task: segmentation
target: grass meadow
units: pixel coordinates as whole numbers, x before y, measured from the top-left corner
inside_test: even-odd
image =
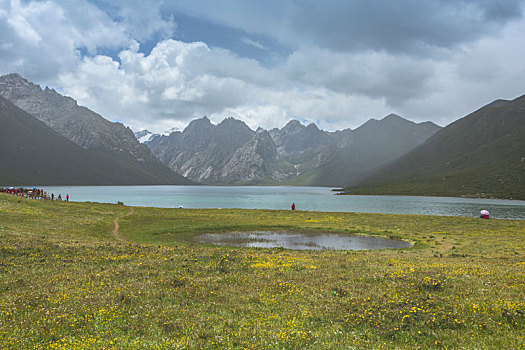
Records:
[[[217,209],[213,210],[141,208],[107,204],[39,201],[0,195],[0,349],[383,349],[525,349],[525,221],[430,216]],[[414,242],[410,249],[369,251],[294,251],[279,249],[257,249],[202,245],[195,242],[193,237],[203,233],[256,230],[312,231],[385,236]]]

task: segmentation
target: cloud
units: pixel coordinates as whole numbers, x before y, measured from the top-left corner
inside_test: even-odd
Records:
[[[18,72],[31,79],[52,83],[61,72],[74,70],[80,59],[80,49],[83,48],[95,54],[98,47],[119,47],[132,41],[124,33],[108,16],[97,8],[86,2],[81,1],[73,3],[65,2],[69,7],[61,6],[51,1],[39,2],[2,1],[3,12],[0,16],[0,35],[2,43],[0,47],[0,61],[3,73]]]
[[[338,51],[382,50],[397,53],[401,52],[422,55],[438,55],[443,50],[453,49],[459,45],[477,40],[493,33],[510,21],[523,17],[523,0],[471,0],[453,1],[441,0],[429,1],[409,0],[398,2],[389,0],[359,1],[334,0],[330,1],[302,0],[247,2],[243,0],[229,0],[221,3],[211,0],[176,1],[163,5],[164,11],[179,11],[191,13],[195,16],[204,17],[214,22],[225,23],[250,33],[259,33],[278,38],[291,47],[312,46]],[[230,11],[232,7],[238,11]]]
[[[18,72],[30,80],[55,87],[107,118],[122,121],[136,129],[143,127],[159,132],[174,126],[181,128],[193,118],[207,115],[216,123],[228,115],[243,119],[253,128],[283,126],[290,118],[300,118],[329,129],[357,126],[372,117],[381,117],[392,112],[418,121],[433,120],[443,125],[496,98],[512,98],[523,93],[524,69],[521,61],[525,55],[523,1],[503,0],[422,1],[408,0],[401,3],[384,0],[365,2],[334,0],[322,2],[311,0],[271,0],[263,2],[228,0],[221,2],[200,0],[169,2],[131,0],[123,4],[116,0],[12,1],[0,0],[0,73]],[[198,41],[197,37],[210,38],[210,42]],[[178,35],[188,41],[173,40]]]
[[[392,106],[402,105],[412,99],[421,97],[425,92],[425,86],[428,80],[432,77],[434,61],[414,58],[406,55],[398,56],[382,52],[368,51],[356,53],[335,53],[329,50],[314,48],[308,48],[296,51],[290,56],[285,69],[287,74],[291,79],[313,86],[320,86],[339,93],[353,95],[360,95],[378,99],[385,98],[388,104]]]
[[[399,113],[417,117],[417,120],[433,120],[441,125],[445,125],[470,113],[496,99],[513,99],[524,94],[525,67],[521,62],[525,54],[525,22],[517,22],[509,25],[497,36],[485,38],[465,46],[446,61],[439,61],[434,64],[435,73],[428,83],[427,91],[424,98],[416,99],[399,109]]]
[[[110,16],[113,22],[117,24],[128,37],[139,42],[144,42],[152,39],[163,40],[171,37],[175,31],[177,26],[172,16],[162,16],[160,9],[162,2],[156,1],[130,0],[123,1],[119,0],[104,0],[91,2],[95,5],[102,11]],[[74,0],[73,4],[77,3]]]
[[[131,124],[147,121],[152,122],[163,119],[184,120],[238,106],[248,99],[247,95],[253,88],[254,84],[265,84],[268,78],[265,70],[256,61],[239,58],[224,50],[210,48],[203,43],[187,43],[171,40],[166,40],[157,44],[148,56],[138,52],[136,46],[119,53],[121,64],[107,56],[85,57],[76,71],[61,75],[60,81],[63,91],[79,98],[80,103],[90,106],[108,117],[125,121]]]
[[[20,13],[15,13],[12,17],[7,16],[7,23],[19,37],[26,41],[30,44],[34,45],[38,45],[42,40],[42,38],[37,32]]]
[[[301,84],[297,82],[290,67],[271,70],[260,65],[257,61],[239,57],[226,50],[208,47],[205,43],[188,43],[172,40],[159,42],[149,55],[138,52],[136,46],[119,53],[121,64],[107,56],[85,57],[77,71],[61,75],[60,83],[64,92],[79,99],[79,103],[90,107],[107,117],[123,121],[136,129],[146,124],[154,125],[160,120],[164,126],[170,119],[175,124],[205,115],[217,122],[228,116],[241,118],[254,128],[261,126],[268,128],[285,123],[293,117],[300,116],[311,121],[319,119],[346,120],[351,109],[360,114],[363,108],[350,106],[359,103],[370,108],[372,99],[367,96],[356,97],[330,89],[325,82],[305,79]],[[384,107],[374,109],[387,112]]]
[[[252,46],[261,50],[268,50],[268,47],[265,46],[259,42],[246,37],[243,37],[239,40],[241,40],[241,42],[247,45]]]
[[[429,1],[409,0],[402,3],[385,0],[383,1],[363,2],[333,1],[327,4],[309,0],[307,6],[300,6],[292,18],[291,30],[296,35],[300,33],[314,44],[337,51],[351,51],[367,49],[380,50],[396,53],[400,52],[421,55],[437,54],[443,49],[452,49],[462,44],[476,40],[492,33],[509,21],[522,16],[521,1]]]
[[[58,2],[50,1],[38,1],[0,0],[0,73],[19,72],[29,79],[54,84],[59,73],[75,70],[84,49],[90,55],[96,55],[102,50],[120,50],[129,46],[138,41],[150,38],[156,34],[170,36],[175,26],[172,19],[163,20],[155,7],[135,4],[133,8],[118,8],[113,17],[92,3],[82,0],[75,1],[67,0]],[[114,18],[121,18],[120,22]]]

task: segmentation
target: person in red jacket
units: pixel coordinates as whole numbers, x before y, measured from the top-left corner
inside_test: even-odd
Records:
[[[295,203],[292,203],[291,210],[295,210]]]

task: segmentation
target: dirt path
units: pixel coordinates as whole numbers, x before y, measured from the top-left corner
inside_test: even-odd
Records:
[[[125,237],[120,234],[119,229],[120,229],[119,222],[120,219],[131,215],[134,213],[134,207],[131,207],[129,212],[123,216],[117,217],[113,220],[114,226],[112,233],[115,239],[122,242],[128,242],[128,241]]]

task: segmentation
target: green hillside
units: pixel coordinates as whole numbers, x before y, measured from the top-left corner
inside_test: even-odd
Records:
[[[422,145],[406,155],[375,172],[359,185],[346,188],[348,192],[355,194],[397,194],[489,197],[525,199],[525,95],[511,101],[498,100],[449,125],[437,133]]]
[[[120,156],[107,149],[86,150],[68,140],[38,120],[17,107],[7,100],[0,96],[0,129],[2,133],[0,140],[0,185],[71,185],[75,184],[90,185],[97,184],[101,185],[118,184],[140,184],[189,183],[178,174],[157,174],[149,173],[140,167],[135,160]]]

